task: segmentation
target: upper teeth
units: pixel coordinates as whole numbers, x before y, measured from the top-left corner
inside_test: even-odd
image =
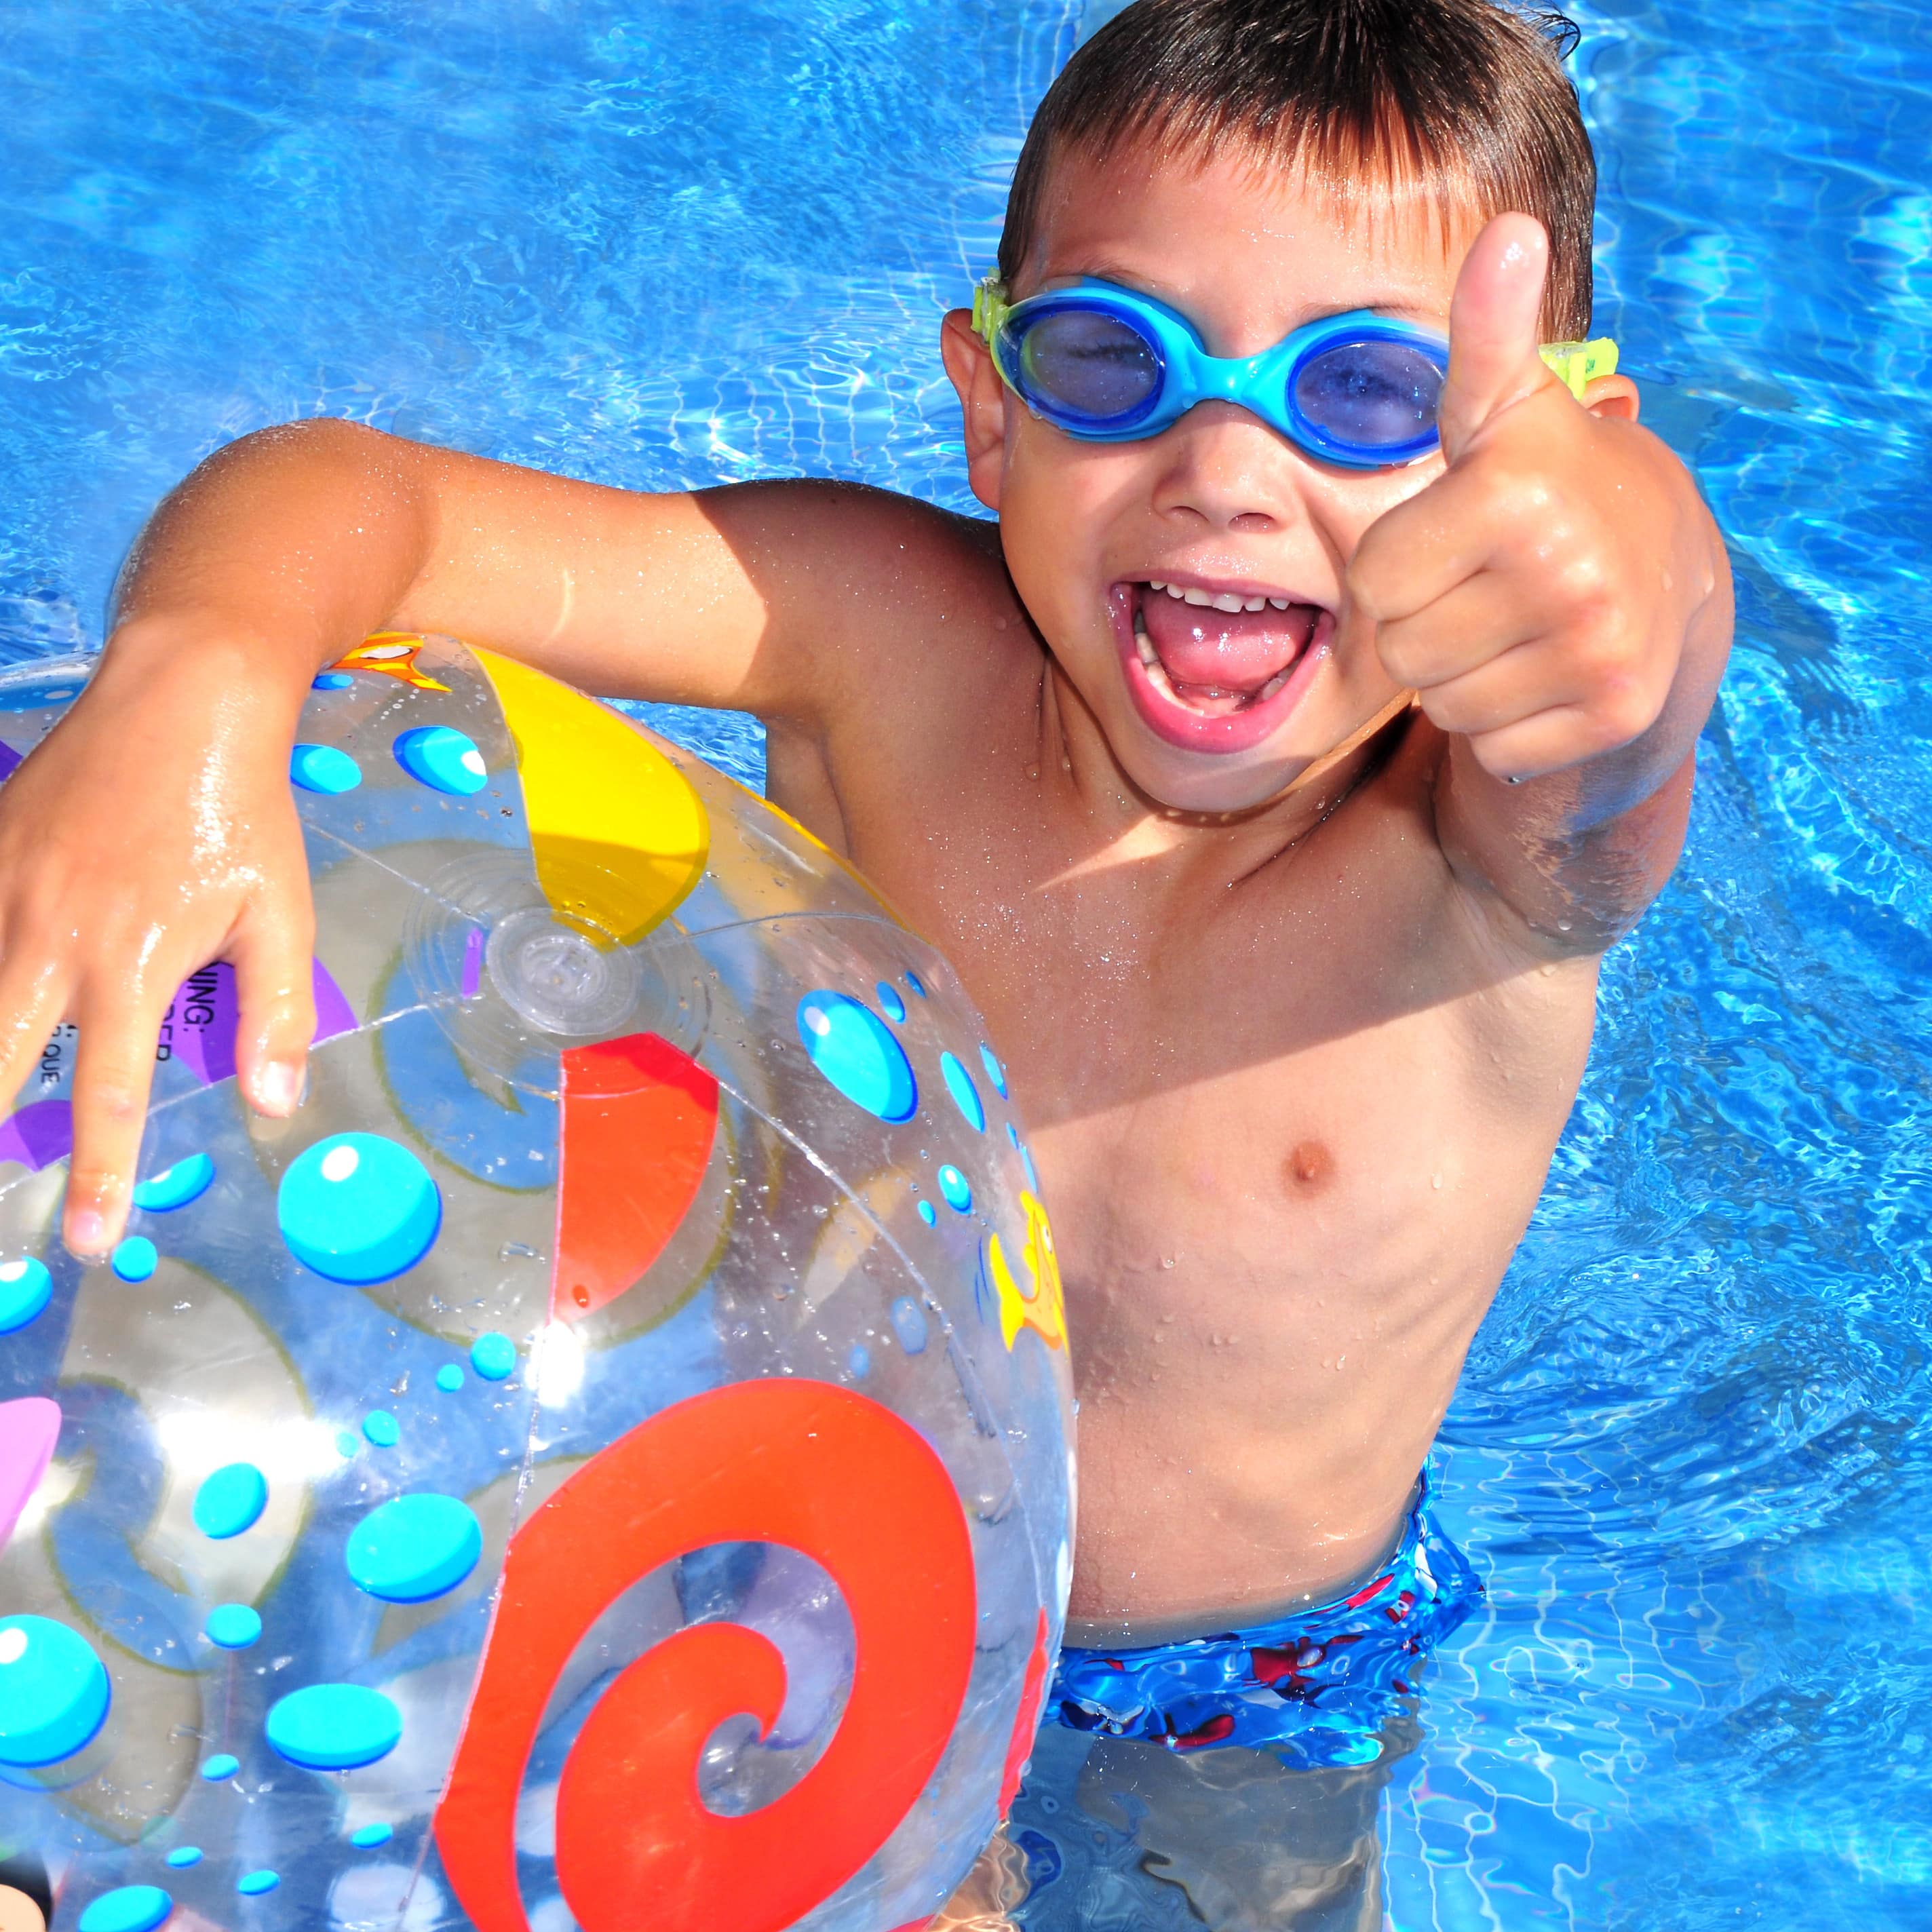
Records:
[[[1216,593],[1194,586],[1185,587],[1156,580],[1150,581],[1150,590],[1164,592],[1171,597],[1192,606],[1212,608],[1228,614],[1239,611],[1258,612],[1268,607],[1284,610],[1290,608],[1290,599],[1265,596],[1244,596],[1231,592]]]

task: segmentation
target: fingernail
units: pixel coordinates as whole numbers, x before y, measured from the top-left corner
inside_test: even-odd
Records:
[[[68,1246],[77,1256],[95,1256],[105,1250],[107,1245],[107,1225],[105,1216],[96,1209],[82,1208],[71,1215]]]
[[[259,1102],[264,1110],[278,1117],[285,1117],[294,1112],[300,1100],[300,1076],[295,1065],[286,1061],[272,1061],[262,1070],[257,1082]]]

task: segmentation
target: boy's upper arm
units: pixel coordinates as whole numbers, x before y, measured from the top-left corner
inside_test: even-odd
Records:
[[[502,650],[601,694],[737,709],[812,725],[848,694],[877,644],[957,574],[963,521],[884,491],[850,484],[783,481],[656,495],[623,490],[412,445],[399,446],[400,460],[420,467],[435,508],[436,533],[430,559],[393,616],[399,626],[444,631]]]

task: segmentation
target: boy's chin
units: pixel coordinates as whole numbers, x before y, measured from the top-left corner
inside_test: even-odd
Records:
[[[1246,814],[1268,806],[1292,789],[1316,760],[1264,746],[1253,751],[1228,754],[1180,752],[1151,737],[1136,719],[1126,734],[1112,740],[1114,753],[1141,792],[1167,811],[1198,816],[1222,817]]]

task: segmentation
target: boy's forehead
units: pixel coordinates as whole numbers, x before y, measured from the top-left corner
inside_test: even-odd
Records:
[[[1250,310],[1290,326],[1306,316],[1359,307],[1424,316],[1445,316],[1456,271],[1478,225],[1468,219],[1446,226],[1436,202],[1364,183],[1341,193],[1301,168],[1238,148],[1176,154],[1147,139],[1124,141],[1102,154],[1075,149],[1056,155],[1042,195],[1039,223],[1018,295],[1049,280],[1089,274],[1126,281],[1192,312],[1210,303],[1238,326]]]

